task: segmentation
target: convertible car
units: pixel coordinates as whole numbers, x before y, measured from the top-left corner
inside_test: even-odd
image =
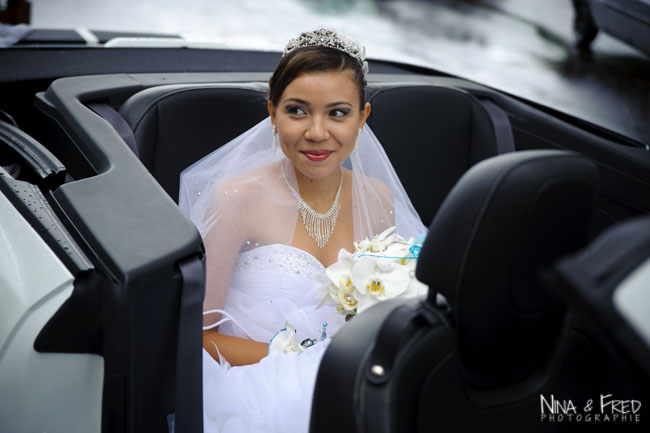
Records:
[[[648,431],[650,380],[650,153],[649,146],[562,112],[432,69],[371,59],[367,97],[374,107],[368,121],[387,152],[419,214],[430,227],[417,267],[417,277],[429,286],[428,298],[383,302],[348,322],[331,342],[319,370],[312,410],[311,432],[502,431]],[[202,239],[177,205],[180,170],[264,119],[266,82],[281,53],[185,47],[176,38],[149,40],[149,47],[134,47],[143,40],[112,39],[122,35],[97,32],[90,46],[74,32],[43,32],[0,52],[0,420],[5,432],[202,432],[201,351],[201,304],[205,288]]]

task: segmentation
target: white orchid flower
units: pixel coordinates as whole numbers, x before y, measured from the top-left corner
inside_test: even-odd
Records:
[[[329,279],[335,284],[340,286],[344,284],[343,280],[350,275],[350,272],[355,262],[355,257],[345,249],[341,248],[338,255],[338,261],[329,266],[326,270],[326,274]]]
[[[350,279],[350,274],[356,258],[350,253],[344,249],[339,249],[338,261],[328,267],[325,272],[326,280],[321,290],[320,296],[322,296],[322,300],[319,307],[323,305],[326,301],[333,301],[338,312],[342,314],[344,313],[355,312],[357,301],[355,294],[355,289]]]
[[[357,306],[357,314],[362,312],[381,301],[376,297],[368,293],[364,295],[359,295]]]
[[[285,355],[295,356],[305,349],[295,341],[295,328],[287,322],[285,322],[285,326],[273,336],[269,344],[267,352],[270,355],[284,354]]]
[[[358,301],[357,299],[355,287],[351,285],[351,282],[348,278],[347,286],[339,288],[337,295],[337,299],[338,301],[336,305],[337,310],[341,313],[346,312],[352,312],[356,311]]]
[[[367,257],[360,257],[353,267],[350,276],[352,283],[359,292],[363,295],[368,293],[374,296],[379,300],[383,300],[400,296],[407,288],[410,278],[409,272],[402,266],[398,266],[394,259]]]
[[[372,240],[365,239],[359,242],[355,242],[355,255],[359,256],[365,253],[380,253],[384,251],[387,246],[401,238],[401,236],[394,234],[395,226],[392,226],[380,234],[376,235]]]
[[[395,241],[385,247],[384,255],[391,257],[406,258],[411,256],[409,249],[410,245],[404,241],[396,239]]]
[[[366,239],[362,240],[354,243],[355,250],[355,254],[361,254],[367,252],[370,246],[370,240]]]
[[[414,277],[412,277],[409,282],[409,284],[403,295],[404,298],[417,297],[417,296],[426,295],[428,292],[428,286],[418,280]]]
[[[361,312],[380,301],[399,297],[406,298],[427,294],[428,287],[415,279],[415,272],[418,252],[413,247],[419,248],[421,242],[412,237],[407,239],[395,233],[395,227],[391,227],[370,239],[366,239],[354,243],[354,254],[343,249],[339,251],[338,261],[327,268],[320,295],[323,299],[321,306],[327,301],[332,301],[339,313],[349,315]]]

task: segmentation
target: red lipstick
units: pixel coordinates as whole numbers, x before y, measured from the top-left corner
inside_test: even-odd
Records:
[[[327,150],[312,150],[308,151],[304,151],[302,152],[310,161],[314,161],[317,162],[326,160],[330,155],[330,154],[334,152]]]

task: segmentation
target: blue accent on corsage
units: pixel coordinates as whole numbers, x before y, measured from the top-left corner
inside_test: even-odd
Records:
[[[323,322],[323,328],[320,329],[321,334],[320,339],[320,341],[324,341],[327,337],[326,326],[327,328],[327,322]]]
[[[270,355],[270,346],[272,342],[277,336],[280,333],[287,330],[286,327],[281,329],[274,334],[270,340],[268,345],[267,348],[267,355]]]

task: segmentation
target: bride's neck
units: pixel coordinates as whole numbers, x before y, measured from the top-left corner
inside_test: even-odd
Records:
[[[325,178],[315,179],[310,178],[295,169],[295,173],[300,195],[312,208],[318,212],[326,212],[331,206],[336,195],[341,179],[342,173],[342,169],[337,169]]]

